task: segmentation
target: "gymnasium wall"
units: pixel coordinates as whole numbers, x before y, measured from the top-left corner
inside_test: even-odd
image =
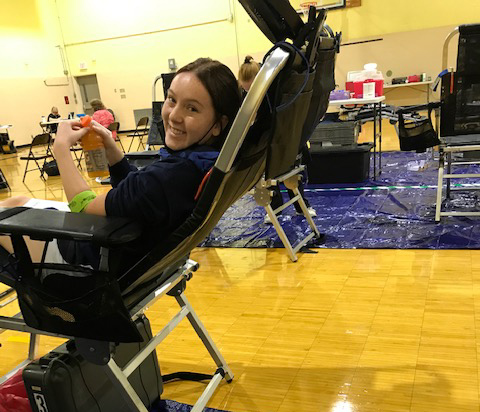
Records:
[[[42,115],[48,115],[52,105],[58,106],[61,114],[66,115],[69,111],[82,112],[83,108],[75,77],[96,73],[102,100],[115,112],[123,130],[134,128],[133,110],[151,106],[153,79],[162,72],[169,72],[167,58],[175,58],[179,67],[201,56],[208,56],[223,61],[236,73],[246,54],[250,54],[259,60],[271,45],[251,20],[236,0],[184,0],[180,3],[163,0],[138,0],[134,2],[123,0],[17,0],[2,2],[2,21],[0,25],[0,41],[2,45],[2,64],[0,68],[0,124],[12,123],[11,136],[18,145],[28,143],[32,135],[41,132],[38,123]],[[343,32],[344,44],[360,40],[383,39],[372,43],[344,46],[338,58],[336,81],[342,88],[347,70],[361,69],[364,63],[376,61],[382,71],[392,70],[394,76],[425,72],[434,77],[440,70],[441,46],[446,35],[453,27],[461,23],[473,23],[480,14],[480,1],[457,0],[454,8],[451,1],[404,0],[400,2],[391,0],[362,0],[362,7],[331,11],[326,22],[335,30]],[[394,103],[423,98],[422,93],[401,91],[401,96],[392,98]],[[71,104],[65,105],[64,96],[68,96]],[[161,97],[161,83],[157,94]]]

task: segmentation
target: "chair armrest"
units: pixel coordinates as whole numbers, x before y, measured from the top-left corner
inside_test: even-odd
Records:
[[[96,244],[106,247],[124,244],[138,239],[142,233],[141,226],[135,222],[125,218],[115,217],[107,217],[81,213],[74,213],[45,209],[36,209],[21,207],[6,209],[0,207],[0,233],[6,234],[25,235],[36,240],[43,240],[62,239],[82,241],[91,241]]]
[[[158,150],[152,151],[154,150],[145,150],[147,151],[137,152],[133,152],[125,153],[125,157],[129,160],[144,159],[158,159],[162,158]]]
[[[157,160],[161,159],[161,156],[158,150],[153,151],[150,150],[142,152],[134,152],[126,153],[125,156],[131,165],[135,166],[138,168],[142,168],[151,164]]]

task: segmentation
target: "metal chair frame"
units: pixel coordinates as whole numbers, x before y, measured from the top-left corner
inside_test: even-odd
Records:
[[[132,137],[132,139],[129,146],[128,152],[130,152],[134,141],[135,137],[138,137],[139,141],[138,148],[137,146],[137,150],[138,152],[142,146],[144,150],[145,149],[146,149],[145,143],[143,141],[143,137],[148,136],[148,132],[149,128],[148,129],[149,118],[146,116],[140,119],[137,123],[136,130],[131,134],[126,135],[129,137]]]
[[[115,121],[108,126],[108,130],[112,131],[113,133],[114,131],[118,134],[116,134],[116,139],[114,140],[119,143],[123,153],[125,153],[125,149],[122,143],[118,133],[119,132],[120,124],[119,122]]]
[[[448,211],[442,211],[443,195],[443,187],[445,179],[445,193],[446,199],[451,199],[451,191],[480,190],[480,184],[471,186],[467,188],[451,188],[451,179],[480,178],[480,174],[454,173],[452,168],[455,166],[473,164],[479,164],[480,161],[467,161],[465,162],[453,161],[452,156],[455,153],[476,151],[480,151],[480,134],[473,134],[453,137],[440,135],[440,128],[436,128],[442,143],[439,147],[439,161],[436,202],[435,215],[435,221],[439,222],[442,216],[480,216],[480,211],[476,212]],[[446,38],[443,46],[442,63],[442,68],[447,70],[448,62],[448,50],[450,41],[461,31],[457,26]],[[445,165],[447,170],[445,171]]]
[[[53,154],[50,148],[50,144],[52,139],[50,133],[44,133],[34,136],[29,147],[29,152],[27,156],[21,156],[20,159],[23,160],[27,160],[22,181],[24,183],[27,173],[36,170],[40,170],[40,178],[45,181],[44,174],[45,174],[44,167],[48,159],[54,160]],[[39,148],[39,146],[43,146],[45,148],[43,153],[40,154],[34,150]],[[28,165],[33,160],[37,167],[28,170]],[[39,163],[43,160],[43,164]]]
[[[289,172],[274,179],[265,180],[264,178],[255,186],[254,193],[254,198],[259,205],[264,207],[290,259],[294,262],[298,261],[297,253],[315,237],[320,238],[320,233],[308,211],[306,204],[298,188],[298,183],[301,178],[300,173],[305,169],[305,165],[299,165]],[[303,214],[309,225],[311,231],[308,235],[301,239],[293,246],[284,231],[277,217],[281,212],[297,201],[302,210]],[[271,206],[272,188],[280,183],[284,183],[287,188],[293,191],[295,196],[287,202],[274,210]]]

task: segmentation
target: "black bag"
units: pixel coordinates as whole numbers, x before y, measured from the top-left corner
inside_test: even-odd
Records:
[[[43,169],[44,173],[45,173],[49,176],[59,176],[60,174],[57,164],[56,160],[52,160],[54,161],[50,161],[44,164]]]
[[[0,133],[0,153],[7,154],[17,153],[17,151],[14,145],[14,142],[9,140],[9,138],[8,133]]]
[[[64,412],[68,411],[85,412],[126,412],[130,410],[126,404],[119,390],[108,377],[103,366],[99,366],[84,360],[75,348],[71,340],[41,358],[30,363],[23,371],[23,378],[33,412]],[[160,397],[163,391],[163,383],[155,349],[127,379],[145,406],[150,410]],[[123,368],[148,342],[152,336],[150,324],[147,318],[141,316],[135,323],[139,333],[143,338],[143,342],[137,343],[121,344],[116,347],[114,358],[118,365]]]
[[[434,129],[431,119],[432,108],[429,107],[428,112],[428,117],[422,120],[405,122],[402,111],[398,111],[399,121],[399,131],[400,149],[403,151],[411,151],[415,150],[417,153],[424,152],[427,148],[436,146],[440,144],[437,133]]]

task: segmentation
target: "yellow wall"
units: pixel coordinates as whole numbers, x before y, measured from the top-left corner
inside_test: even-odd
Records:
[[[52,12],[53,0],[19,0],[15,1],[2,1],[0,8],[2,19],[0,25],[0,38],[2,61],[0,68],[0,124],[11,124],[15,125],[8,132],[17,145],[30,142],[32,135],[40,133],[39,121],[42,115],[48,115],[50,108],[54,105],[58,106],[61,113],[67,113],[67,107],[64,103],[63,96],[73,93],[71,86],[63,86],[49,87],[44,84],[44,79],[49,84],[53,83],[57,84],[66,83],[59,49],[55,46],[62,44],[56,17]]]
[[[1,2],[0,42],[2,46],[2,64],[0,68],[0,124],[12,123],[11,135],[17,145],[29,142],[31,135],[40,132],[38,121],[42,115],[47,115],[52,105],[57,105],[64,116],[70,111],[79,112],[83,110],[75,80],[64,76],[58,44],[65,50],[71,77],[96,73],[102,100],[114,110],[123,129],[134,128],[133,110],[150,107],[152,80],[162,72],[168,72],[167,58],[176,58],[178,67],[202,55],[216,58],[228,64],[235,73],[247,53],[259,59],[271,45],[236,0],[184,0],[181,4],[167,0],[101,0],[17,0]],[[422,70],[429,64],[432,77],[437,69],[437,63],[433,63],[438,45],[432,39],[440,44],[444,39],[439,37],[454,25],[480,20],[480,0],[434,0],[363,0],[360,7],[329,12],[327,22],[334,30],[343,32],[345,41],[382,36],[386,41],[359,47],[354,46],[344,47],[338,61],[337,80],[340,84],[347,70],[359,69],[367,61],[389,57],[382,70],[393,67],[398,74],[403,70]],[[44,80],[51,84],[63,84],[68,80],[69,86],[45,87]],[[63,103],[63,96],[68,96],[71,102],[68,106]],[[433,48],[433,56],[420,50]],[[120,98],[120,88],[125,89],[125,99]],[[80,69],[80,63],[86,63],[87,69]],[[381,51],[388,44],[389,54]],[[161,98],[161,84],[157,93]],[[401,39],[408,39],[408,46]],[[75,104],[74,93],[78,96]]]
[[[458,0],[454,2],[447,0],[404,0],[400,1],[386,0],[362,0],[362,7],[330,11],[326,22],[336,31],[342,31],[343,44],[368,39],[382,39],[378,42],[350,45],[342,47],[336,66],[336,82],[340,88],[344,88],[347,71],[362,70],[364,64],[374,62],[378,64],[378,69],[383,72],[386,82],[391,82],[392,78],[424,73],[434,79],[442,69],[441,61],[443,44],[446,36],[459,24],[480,23],[480,0]],[[419,104],[427,101],[423,88],[404,88],[386,91],[387,103],[395,105]],[[451,40],[450,57],[450,66],[455,64],[457,38]],[[389,70],[393,73],[390,77],[385,76]],[[438,92],[432,96],[438,98]]]
[[[328,16],[327,23],[337,31],[342,31],[345,40],[349,40],[377,36],[390,33],[402,32],[446,26],[480,22],[480,1],[476,0],[381,0],[362,0],[362,5],[358,7],[331,11]],[[419,38],[419,46],[421,42]]]
[[[180,12],[175,3],[155,0],[138,0],[133,9],[130,2],[105,1],[99,9],[92,0],[84,0],[85,7],[95,11],[93,18],[78,22],[72,12],[72,4],[70,0],[58,0],[58,8],[66,45],[71,73],[75,76],[96,74],[102,101],[113,110],[122,130],[135,128],[133,110],[151,107],[153,79],[162,73],[169,72],[168,59],[175,58],[178,68],[200,57],[209,57],[221,60],[234,69],[237,65],[237,54],[235,34],[235,26],[232,19],[229,0],[205,0],[201,2],[194,0],[185,1]],[[160,81],[157,88],[157,99],[164,100]],[[129,20],[129,15],[135,15],[135,20]],[[81,70],[81,64],[85,64],[87,68]],[[77,111],[83,111],[80,104]],[[182,15],[175,19],[174,14]],[[115,11],[108,13],[116,6]],[[120,94],[120,89],[126,90]]]

